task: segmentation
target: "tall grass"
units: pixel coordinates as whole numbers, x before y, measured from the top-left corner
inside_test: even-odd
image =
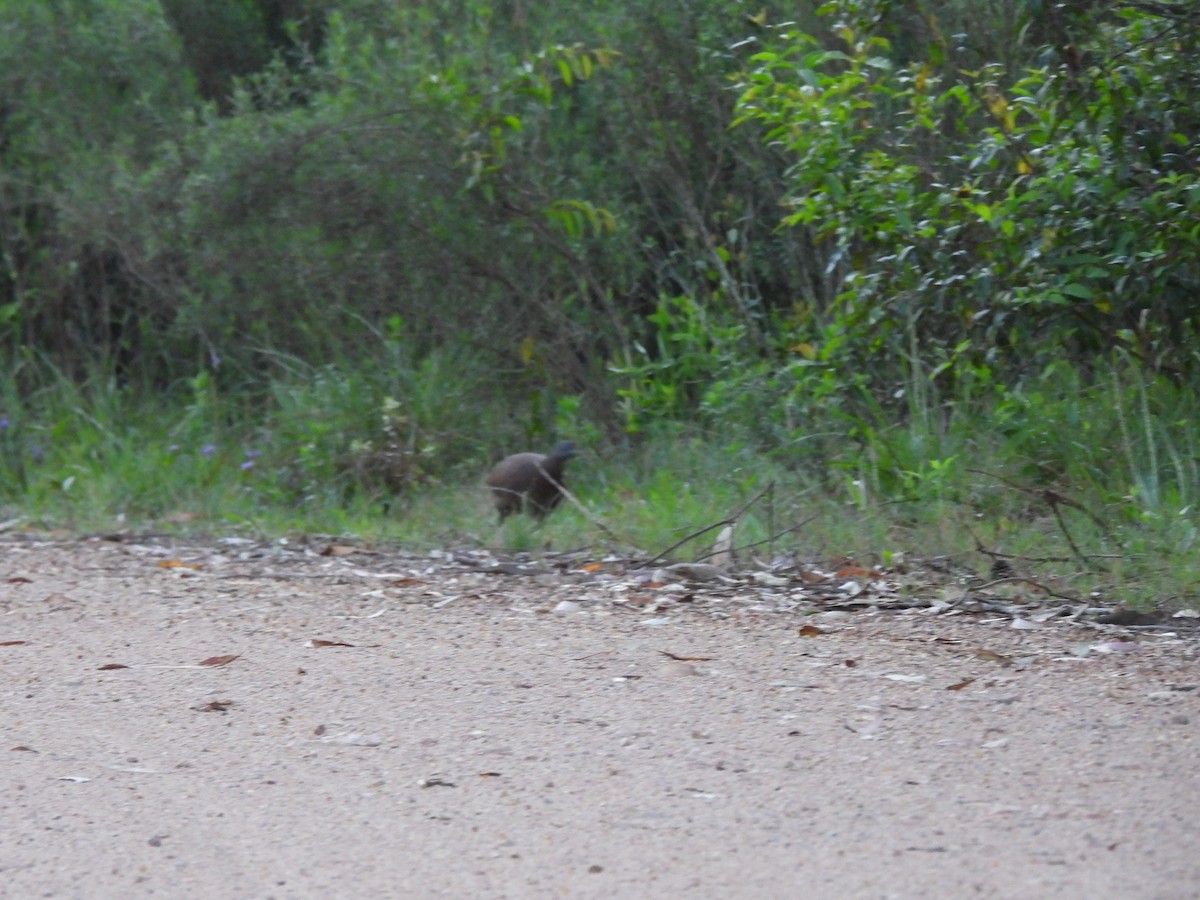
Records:
[[[63,527],[80,531],[153,528],[219,534],[234,530],[266,535],[327,534],[424,548],[465,544],[515,550],[582,548],[650,556],[729,514],[770,483],[774,488],[739,521],[736,544],[755,548],[742,559],[850,557],[874,564],[910,557],[952,556],[983,573],[994,553],[1013,555],[1024,575],[1056,578],[1080,595],[1093,591],[1124,602],[1178,604],[1196,596],[1200,570],[1195,558],[1200,486],[1200,403],[1193,392],[1121,367],[1088,384],[1070,367],[1053,367],[1016,388],[962,388],[948,397],[915,371],[905,408],[862,400],[806,422],[803,430],[821,434],[830,461],[816,460],[800,434],[792,443],[762,440],[762,432],[734,418],[649,427],[635,439],[602,442],[570,402],[548,405],[554,416],[535,426],[493,406],[492,379],[467,359],[433,354],[417,361],[392,346],[376,361],[315,367],[278,359],[262,384],[225,386],[205,372],[158,396],[124,389],[114,377],[98,374],[77,385],[40,362],[0,386],[0,504],[28,528]],[[588,514],[565,502],[543,527],[518,518],[499,528],[480,479],[500,453],[549,445],[552,431],[576,437],[586,432],[588,441],[568,472],[569,484]],[[707,534],[678,549],[676,558],[702,557],[716,535]],[[1046,490],[1070,502],[1052,507]]]

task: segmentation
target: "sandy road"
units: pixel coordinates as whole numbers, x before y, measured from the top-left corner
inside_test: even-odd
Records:
[[[394,561],[310,558],[284,566],[212,549],[62,542],[0,545],[0,643],[0,671],[1,772],[0,895],[17,898],[197,897],[748,898],[1194,898],[1200,895],[1200,781],[1196,774],[1200,704],[1200,645],[1190,638],[1144,637],[1135,649],[1080,651],[1118,638],[1059,626],[1019,633],[994,620],[872,613],[810,618],[829,633],[801,638],[795,615],[715,615],[699,601],[647,617],[546,578],[376,576]],[[568,593],[578,611],[553,612]],[[163,568],[174,557],[201,569]],[[226,665],[198,664],[234,654]]]

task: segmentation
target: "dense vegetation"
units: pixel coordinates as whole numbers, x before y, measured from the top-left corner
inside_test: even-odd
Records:
[[[859,555],[987,550],[1058,559],[1060,574],[1137,600],[1149,578],[1176,599],[1195,591],[1200,411],[1200,7],[1182,0],[844,0],[818,5],[632,0],[570,7],[513,0],[206,0],[0,0],[0,349],[8,374],[0,390],[0,497],[15,516],[79,526],[119,514],[141,523],[188,510],[222,521],[348,529],[433,541],[479,531],[487,512],[462,490],[497,453],[570,436],[590,450],[578,485],[587,505],[631,542],[654,547],[726,513],[770,478],[779,483],[780,507],[747,524],[750,537],[789,527],[815,507],[829,509],[802,549]],[[587,520],[562,513],[559,528],[594,541]]]

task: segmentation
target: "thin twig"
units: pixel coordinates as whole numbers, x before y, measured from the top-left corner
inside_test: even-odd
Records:
[[[997,585],[1009,583],[1024,583],[1042,590],[1049,596],[1077,603],[1085,603],[1083,599],[1070,595],[1056,592],[1044,584],[1033,579],[1021,576],[1013,576],[993,580],[978,586],[971,586],[965,590],[963,596],[949,605],[953,607],[969,599],[971,593],[982,591]]]
[[[762,540],[743,545],[733,548],[733,554],[751,549],[764,544],[770,544],[782,537],[799,530],[809,524],[818,517],[821,513],[815,513],[796,525],[775,533]],[[701,562],[715,554],[712,551],[699,557],[696,561]]]
[[[554,486],[560,493],[564,497],[583,514],[586,519],[615,542],[619,544],[622,542],[620,537],[608,527],[591,514],[581,503],[564,485],[547,473],[539,461],[537,467],[542,476]]]
[[[1060,507],[1065,506],[1084,513],[1092,520],[1106,537],[1111,538],[1111,533],[1106,524],[1101,518],[1078,502],[1056,491],[1049,489],[1036,489],[1024,487],[996,474],[969,467],[968,471],[990,477],[1003,482],[1016,490],[1039,499],[1049,507],[1064,537],[1076,559],[1084,565],[1089,566],[1088,557],[1084,555],[1075,541],[1061,513]]]
[[[985,547],[980,539],[971,528],[969,524],[965,524],[964,526],[975,542],[975,551],[996,560],[1018,560],[1031,563],[1059,563],[1076,561],[1071,557],[1056,556],[1048,557],[1036,557],[1019,554],[1006,553],[989,549]],[[1130,558],[1125,554],[1088,554],[1083,557],[1088,560],[1121,559]]]
[[[638,569],[648,567],[652,565],[686,543],[715,529],[728,525],[735,524],[738,520],[751,506],[774,488],[773,481],[747,501],[733,513],[722,519],[684,537],[650,559],[633,565],[631,569]]]

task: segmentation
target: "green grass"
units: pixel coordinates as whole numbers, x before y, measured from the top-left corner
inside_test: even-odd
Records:
[[[741,517],[735,540],[760,559],[789,556],[801,560],[855,559],[867,564],[946,556],[985,575],[991,560],[976,547],[1013,556],[1019,572],[1081,598],[1096,590],[1108,602],[1179,607],[1195,602],[1200,578],[1196,541],[1200,410],[1193,392],[1125,373],[1088,386],[1063,369],[1020,389],[945,401],[925,391],[920,408],[891,422],[882,407],[863,405],[858,418],[808,422],[805,431],[822,434],[822,462],[814,464],[810,443],[799,463],[786,445],[764,446],[743,423],[710,421],[670,426],[617,444],[591,439],[568,469],[568,483],[588,514],[564,502],[543,526],[518,516],[499,528],[481,479],[505,440],[508,449],[547,446],[551,439],[524,439],[487,410],[485,377],[459,365],[456,395],[448,402],[426,382],[450,377],[444,367],[430,365],[403,377],[335,368],[282,370],[265,391],[221,390],[204,376],[160,397],[138,395],[100,377],[78,386],[49,372],[21,397],[11,384],[0,390],[0,499],[6,520],[20,516],[23,527],[93,532],[121,529],[269,536],[333,535],[377,545],[490,547],[499,550],[581,549],[648,557],[734,512],[769,483],[774,487]],[[711,550],[715,531],[679,547],[674,559],[695,559]],[[1067,499],[1054,513],[1045,490]],[[577,419],[559,426],[577,436],[582,426]]]

